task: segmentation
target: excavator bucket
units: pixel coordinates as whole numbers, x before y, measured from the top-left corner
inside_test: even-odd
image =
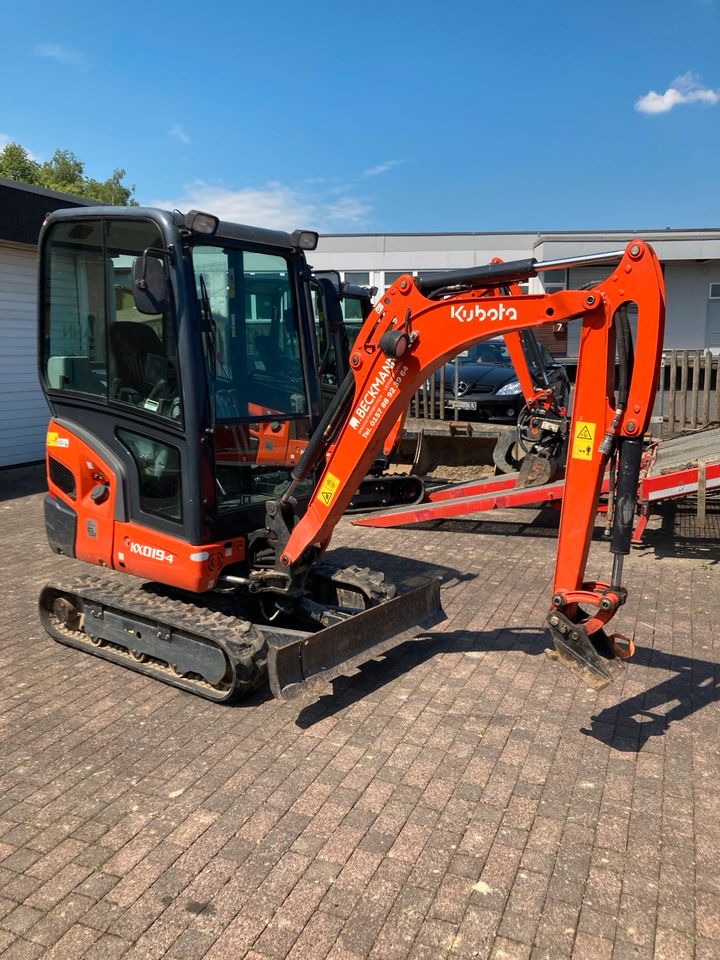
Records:
[[[602,690],[615,680],[625,670],[625,663],[617,655],[605,632],[601,629],[590,635],[580,624],[570,625],[570,629],[563,629],[564,623],[559,623],[560,629],[551,622],[550,627],[555,649],[545,651],[549,658],[562,664],[589,686],[598,690]],[[559,619],[556,613],[553,619]]]
[[[271,691],[276,698],[285,701],[311,691],[417,635],[420,629],[426,629],[446,619],[441,603],[440,594],[441,579],[437,578],[424,586],[387,601],[313,634],[304,634],[296,636],[272,636],[268,638],[268,672]]]

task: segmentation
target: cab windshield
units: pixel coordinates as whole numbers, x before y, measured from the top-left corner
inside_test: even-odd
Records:
[[[281,492],[289,481],[289,474],[309,436],[310,426],[306,386],[303,371],[295,290],[289,261],[281,255],[248,250],[231,244],[197,245],[193,249],[194,275],[208,371],[214,395],[216,482],[220,509],[234,509],[256,504]]]
[[[307,414],[307,401],[302,369],[295,297],[287,259],[281,256],[228,247],[195,246],[193,254],[197,296],[213,354],[209,360],[215,383],[216,417],[218,421],[263,416],[294,416]]]

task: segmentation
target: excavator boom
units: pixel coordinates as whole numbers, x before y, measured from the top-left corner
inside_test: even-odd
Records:
[[[588,291],[563,291],[548,295],[498,295],[497,288],[551,267],[530,261],[496,264],[434,279],[403,276],[382,297],[361,330],[350,356],[352,372],[338,391],[334,413],[315,436],[292,474],[297,484],[324,458],[323,471],[305,512],[290,531],[279,556],[279,567],[291,575],[327,546],[333,530],[359,482],[417,388],[444,362],[485,338],[578,319],[582,326],[565,491],[549,620],[558,658],[599,688],[611,681],[626,647],[603,631],[627,596],[621,583],[622,559],[629,551],[633,513],[622,509],[624,492],[636,486],[642,441],[655,397],[664,326],[664,286],[658,261],[650,246],[636,239],[619,255],[617,268],[607,280]],[[610,456],[617,457],[620,482],[611,549],[615,557],[611,582],[585,581],[585,569],[602,479]],[[325,658],[322,632],[285,653],[293,678],[273,677],[273,687],[280,691],[289,685],[297,692],[300,675],[311,681]],[[637,310],[637,339],[633,355],[628,309]],[[620,372],[616,382],[616,344]],[[283,500],[290,501],[292,484]]]

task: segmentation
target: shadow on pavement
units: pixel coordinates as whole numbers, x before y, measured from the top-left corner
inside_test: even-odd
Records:
[[[295,722],[300,728],[306,729],[368,696],[427,660],[442,653],[455,652],[460,653],[519,650],[533,656],[541,654],[551,642],[549,633],[544,630],[528,629],[502,629],[480,632],[464,630],[425,634],[401,644],[386,653],[381,660],[373,660],[361,666],[356,674],[350,677],[341,677],[334,681],[330,692],[302,709]]]
[[[646,531],[643,545],[652,550],[657,558],[678,558],[701,559],[713,564],[720,564],[720,499],[710,497],[707,501],[705,521],[702,526],[697,523],[697,508],[695,499],[679,501],[668,501],[661,506],[662,524],[659,529]]]
[[[40,463],[17,467],[5,468],[0,469],[0,502],[35,494],[47,492],[47,486],[44,461]]]
[[[621,752],[639,752],[651,737],[664,735],[671,725],[720,699],[720,666],[713,662],[672,655],[647,647],[638,647],[634,659],[636,665],[671,671],[676,675],[614,706],[606,708],[592,717],[590,727],[580,729],[583,733]],[[441,653],[454,652],[522,651],[532,656],[540,655],[551,643],[550,633],[534,628],[474,632],[463,630],[427,634],[406,642],[391,650],[380,660],[373,660],[361,666],[355,675],[334,680],[331,691],[302,708],[295,723],[304,730],[370,695],[425,661]],[[661,707],[674,703],[671,709],[661,713]]]
[[[399,588],[399,592],[403,593],[413,588],[424,584],[436,577],[441,577],[445,586],[474,579],[478,574],[466,572],[462,573],[455,568],[393,553],[387,553],[370,549],[346,547],[328,550],[324,557],[330,563],[341,567],[354,565],[384,572],[389,580]]]
[[[673,655],[647,647],[637,647],[633,662],[639,665],[675,672],[675,676],[663,680],[655,686],[602,711],[591,718],[591,727],[580,731],[622,752],[639,752],[651,737],[664,735],[672,723],[679,721],[720,699],[720,666],[714,662]],[[676,704],[669,710],[659,713],[659,708],[672,703]]]

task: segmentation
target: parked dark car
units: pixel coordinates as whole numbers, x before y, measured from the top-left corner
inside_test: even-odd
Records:
[[[458,390],[455,394],[456,364],[454,360],[445,365],[445,412],[457,409],[461,418],[472,420],[496,420],[515,422],[525,402],[520,385],[503,338],[497,337],[473,346],[459,356],[457,366]],[[544,386],[543,367],[549,383],[554,389],[559,406],[567,406],[570,393],[570,383],[563,365],[558,362],[544,345],[540,345],[532,332],[523,332],[523,343],[530,371],[538,387]],[[439,388],[442,370],[436,372],[436,399],[439,403]]]

